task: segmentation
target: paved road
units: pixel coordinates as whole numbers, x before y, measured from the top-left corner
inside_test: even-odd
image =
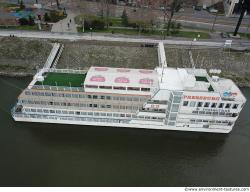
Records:
[[[128,42],[149,43],[157,43],[162,40],[153,39],[139,38],[119,37],[115,37],[100,35],[95,35],[91,36],[90,34],[82,35],[76,34],[62,33],[42,32],[21,31],[1,30],[0,31],[0,36],[10,36],[10,34],[14,35],[18,37],[34,38],[55,39],[79,40],[89,40],[110,41]],[[170,39],[166,40],[163,40],[164,44],[183,45],[191,45],[191,42],[192,42],[192,46],[193,45],[208,46],[213,47],[221,47],[224,45],[224,41],[198,41],[194,42],[190,41],[191,40],[183,40]]]
[[[59,21],[59,22],[53,24],[51,31],[51,32],[55,32],[70,33],[77,33],[77,30],[76,25],[74,20],[75,14],[70,11],[67,11],[67,18],[64,19]]]

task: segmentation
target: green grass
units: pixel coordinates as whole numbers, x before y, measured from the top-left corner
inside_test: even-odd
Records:
[[[138,35],[139,33],[137,29],[111,29],[113,28],[105,29],[107,28],[100,30],[92,30],[92,32],[101,33],[108,33],[112,34],[112,30],[114,34],[132,35]],[[194,38],[198,36],[198,34],[200,35],[200,39],[207,39],[211,38],[209,34],[205,32],[201,32],[185,31],[179,31],[179,33],[173,34],[170,35],[173,37],[181,37],[190,38]],[[151,31],[149,30],[150,31],[144,32],[142,30],[141,35],[146,36],[162,36],[162,32],[158,30]],[[78,27],[78,32],[81,33],[82,33],[82,27]],[[85,32],[90,32],[90,30],[85,30]]]
[[[86,74],[79,74],[61,73],[55,73],[51,72],[53,73],[48,73],[43,82],[36,82],[36,85],[47,85],[54,86],[77,87],[82,87],[82,83],[83,84],[86,77]]]
[[[200,35],[200,39],[209,39],[211,38],[209,34],[210,33],[205,32],[201,32],[187,31],[178,31],[180,32],[171,36],[180,37],[193,38],[197,38],[198,35]]]
[[[82,25],[82,19],[85,18],[85,20],[101,20],[102,18],[103,17],[92,15],[86,15],[82,14],[77,16],[73,19],[75,19],[75,23],[79,24],[77,25]],[[112,25],[112,26],[117,27],[121,27],[122,25],[122,19],[119,17],[110,17],[109,20],[110,23],[111,21]]]
[[[8,3],[0,2],[0,7],[6,8],[13,7],[18,7],[18,5],[16,4]]]
[[[249,39],[250,39],[250,34],[244,33],[239,33],[239,34],[242,38]]]

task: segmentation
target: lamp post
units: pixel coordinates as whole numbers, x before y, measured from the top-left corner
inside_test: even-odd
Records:
[[[215,16],[215,17],[212,27],[211,32],[215,31],[214,30],[215,24],[217,19],[218,13],[218,11]]]
[[[91,41],[92,39],[92,28],[90,28],[91,36]]]
[[[191,42],[190,46],[189,51],[191,51],[193,44],[193,42],[196,42],[197,40],[195,37]]]

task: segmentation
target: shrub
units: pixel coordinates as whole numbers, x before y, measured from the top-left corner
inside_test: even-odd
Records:
[[[29,21],[25,18],[20,18],[19,20],[19,24],[22,25],[28,25],[29,23]]]
[[[48,13],[46,12],[44,16],[44,21],[47,22],[51,21],[51,19]]]
[[[124,26],[128,26],[129,22],[128,24],[128,17],[125,9],[124,9],[121,17],[122,19],[122,25]]]
[[[36,25],[35,24],[33,17],[29,16],[28,23],[30,26]]]
[[[105,25],[105,22],[101,19],[95,19],[93,20],[85,20],[84,23],[84,29],[86,30],[90,30],[90,28],[97,30],[101,30],[104,29]]]
[[[105,22],[102,20],[93,20],[91,24],[93,29],[98,29],[96,30],[104,29],[105,25]]]

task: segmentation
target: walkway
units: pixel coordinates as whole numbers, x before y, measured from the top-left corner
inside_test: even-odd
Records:
[[[32,38],[51,39],[55,39],[76,40],[87,40],[108,41],[125,42],[146,43],[152,43],[157,44],[161,41],[165,44],[180,45],[191,45],[191,41],[192,45],[196,45],[214,47],[221,47],[225,44],[225,40],[221,41],[204,41],[200,40],[195,42],[190,40],[176,39],[162,40],[153,39],[129,37],[118,37],[99,35],[95,35],[91,36],[90,34],[82,35],[70,33],[62,33],[42,32],[43,31],[36,32],[32,31],[10,30],[0,30],[0,36],[10,36],[10,34],[19,37]],[[248,44],[249,41],[245,43]]]
[[[77,33],[77,30],[76,25],[74,20],[75,14],[69,11],[68,10],[67,15],[68,13],[67,18],[64,19],[59,21],[59,22],[53,24],[51,31],[51,32],[55,32],[70,33]]]

